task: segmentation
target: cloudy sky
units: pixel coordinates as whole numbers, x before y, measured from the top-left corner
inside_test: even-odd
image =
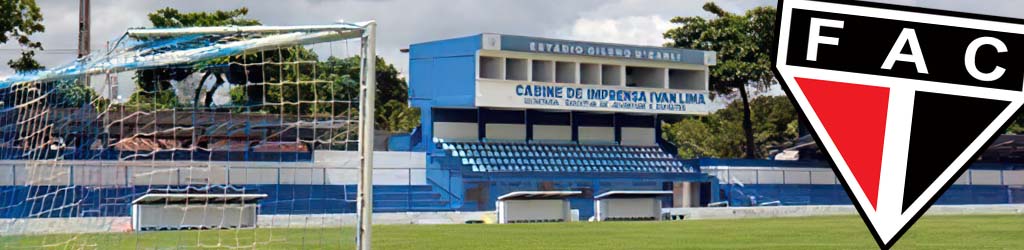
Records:
[[[227,10],[242,7],[250,8],[249,17],[261,20],[264,24],[279,25],[323,24],[342,19],[347,21],[378,20],[380,35],[378,42],[379,53],[404,72],[407,67],[407,57],[398,51],[413,43],[486,32],[633,44],[658,45],[664,43],[661,33],[674,26],[668,21],[675,16],[707,15],[700,8],[706,0],[578,0],[574,1],[518,0],[481,1],[477,0],[298,0],[287,1],[273,0],[244,1],[236,0],[201,1],[129,1],[93,0],[92,25],[92,43],[94,49],[102,49],[108,41],[118,38],[129,27],[141,27],[150,26],[145,14],[164,7],[172,7],[187,11]],[[46,67],[56,67],[75,58],[78,1],[62,0],[38,1],[43,12],[47,31],[33,37],[42,42],[46,50],[36,56]],[[979,4],[958,0],[899,0],[889,2],[935,8],[1024,18],[1024,14],[1016,0],[994,0]],[[741,11],[760,5],[775,5],[775,0],[716,0],[720,5],[731,11]],[[13,73],[6,65],[7,61],[18,56],[18,45],[9,43],[0,46],[0,77]],[[344,45],[334,45],[334,55],[349,55]]]

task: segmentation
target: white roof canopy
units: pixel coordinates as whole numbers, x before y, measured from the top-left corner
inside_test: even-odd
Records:
[[[259,200],[267,197],[267,194],[187,194],[183,193],[167,194],[158,194],[146,194],[132,201],[132,205],[139,204],[215,204],[219,203],[224,204],[240,204],[247,203],[251,204],[255,203]]]
[[[671,195],[673,191],[609,191],[594,197],[594,199],[622,198],[650,198],[662,196]]]
[[[581,195],[583,193],[580,191],[519,191],[513,192],[498,197],[498,200],[528,200],[551,199],[563,199]]]

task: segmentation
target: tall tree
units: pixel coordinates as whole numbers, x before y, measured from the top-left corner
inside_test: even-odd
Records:
[[[169,81],[187,76],[195,70],[201,70],[205,72],[200,82],[204,82],[212,76],[216,82],[205,92],[204,106],[212,105],[214,92],[225,83],[235,85],[229,92],[232,103],[243,103],[265,112],[304,113],[342,112],[348,110],[344,107],[306,106],[283,109],[279,107],[258,105],[261,100],[287,101],[338,100],[353,100],[358,93],[360,73],[360,60],[358,56],[346,58],[331,57],[316,64],[316,77],[329,84],[294,84],[286,88],[274,85],[265,88],[246,83],[269,82],[305,82],[312,78],[311,65],[293,66],[289,64],[280,65],[272,62],[303,61],[318,61],[318,56],[312,51],[300,46],[265,55],[258,53],[253,53],[222,58],[198,63],[192,67],[156,70],[136,75],[142,91],[138,94],[157,93],[147,103],[173,102],[163,105],[169,107],[177,105],[177,99],[162,96],[175,94]],[[379,56],[376,61],[377,78],[376,123],[381,129],[391,132],[406,132],[417,126],[419,121],[419,111],[408,106],[408,84],[395,67]],[[259,20],[246,18],[249,9],[243,8],[228,11],[196,12],[184,13],[172,8],[164,8],[148,15],[150,21],[156,28],[240,25],[261,25]],[[196,86],[193,104],[198,106],[203,86]],[[210,65],[231,65],[225,68]]]
[[[45,31],[45,27],[42,23],[43,19],[40,9],[34,0],[0,0],[0,44],[6,43],[12,39],[16,41],[23,47],[29,50],[23,51],[18,59],[7,61],[8,65],[17,72],[24,72],[42,69],[42,67],[34,58],[35,52],[32,50],[42,50],[43,48],[41,43],[37,41],[32,41],[29,36],[36,33]]]
[[[708,157],[729,158],[735,158],[745,156],[745,139],[741,135],[742,130],[743,108],[740,102],[735,102],[705,117],[689,118],[676,123],[663,125],[664,139],[679,145],[679,155],[688,158]],[[755,143],[759,146],[756,150],[758,155],[767,155],[774,151],[792,144],[797,135],[797,118],[795,109],[786,96],[760,96],[752,99],[750,103],[753,123],[755,127]]]
[[[180,81],[194,72],[196,68],[190,67],[171,68],[144,70],[138,71],[135,77],[139,90],[131,96],[129,103],[136,105],[154,105],[158,108],[170,108],[180,104],[175,95],[171,81]],[[156,11],[147,15],[154,28],[171,28],[236,25],[240,26],[253,25],[261,25],[258,20],[246,18],[249,9],[243,7],[235,10],[206,12],[182,12],[176,9],[168,7]],[[205,65],[224,64],[230,61],[262,61],[262,59],[248,58],[241,58],[244,56],[234,56],[236,57],[216,59],[209,62],[199,63],[198,68],[206,69],[201,82],[205,82],[211,76],[216,79],[216,83],[205,95],[206,106],[211,105],[214,91],[227,81],[226,76],[228,72],[222,67],[204,67]],[[196,86],[194,100],[198,106],[202,90],[202,86]]]
[[[378,129],[393,133],[408,132],[420,125],[420,111],[415,108],[409,107],[409,84],[393,65],[389,64],[383,57],[377,56],[377,98],[375,107],[377,111],[375,122]],[[359,82],[359,55],[341,59],[333,57],[327,59],[326,65],[318,67],[325,70],[320,74],[334,74],[343,75],[347,78]],[[346,96],[355,96],[357,85],[344,85],[353,87],[347,90]]]
[[[389,63],[383,58],[378,56],[376,60],[376,71],[377,89],[376,104],[375,108],[379,109],[384,107],[385,104],[393,100],[403,103],[407,103],[408,95],[408,86],[406,81],[394,65]],[[340,68],[335,70],[341,71],[358,81],[360,74],[360,62],[361,58],[357,56],[341,59],[345,62],[339,65]]]
[[[703,5],[704,10],[716,16],[709,19],[701,17],[675,17],[671,21],[682,26],[667,31],[663,36],[671,41],[667,46],[709,50],[718,52],[718,64],[710,69],[710,81],[715,92],[719,94],[730,95],[738,92],[742,105],[742,128],[745,139],[744,152],[746,158],[758,158],[757,147],[755,143],[755,129],[751,119],[750,101],[751,97],[750,89],[765,90],[776,84],[772,69],[770,56],[777,10],[773,7],[758,7],[747,11],[741,15],[728,12],[712,2]]]

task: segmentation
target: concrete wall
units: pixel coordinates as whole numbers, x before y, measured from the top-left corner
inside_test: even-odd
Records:
[[[710,167],[701,167],[702,172],[715,176],[724,184],[799,184],[832,185],[839,183],[831,168],[767,167],[728,167],[712,166]],[[954,185],[996,185],[1017,186],[1024,185],[1024,170],[992,170],[970,169],[956,181]]]
[[[479,132],[477,123],[451,122],[433,122],[433,137],[448,139],[479,139]]]
[[[615,141],[615,132],[613,127],[599,127],[579,126],[578,129],[579,141],[599,141],[610,142]]]
[[[564,125],[533,125],[533,140],[555,140],[568,141],[572,140],[572,127]]]
[[[656,129],[652,128],[621,127],[621,145],[642,145],[647,146],[652,145],[656,145],[655,140],[655,130]]]
[[[798,217],[819,216],[856,216],[858,211],[852,206],[779,206],[777,207],[737,207],[715,208],[667,208],[663,210],[674,215],[684,215],[686,219],[733,219],[756,218]],[[1024,215],[1024,205],[1017,205],[953,205],[947,206],[939,205],[931,207],[925,215]]]
[[[358,152],[350,151],[316,151],[313,162],[209,162],[163,161],[0,161],[0,186],[25,185],[44,185],[53,186],[68,185],[91,186],[122,186],[231,184],[238,185],[263,184],[322,184],[335,185],[356,184],[358,180],[359,159]],[[424,152],[374,152],[375,185],[424,185],[426,162]]]
[[[524,140],[526,139],[526,124],[510,124],[490,123],[485,125],[486,137],[490,139]]]

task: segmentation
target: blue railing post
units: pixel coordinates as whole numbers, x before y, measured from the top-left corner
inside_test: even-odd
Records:
[[[412,205],[412,188],[413,190],[411,183],[412,176],[411,175],[411,168],[407,168],[407,211],[411,211]]]

